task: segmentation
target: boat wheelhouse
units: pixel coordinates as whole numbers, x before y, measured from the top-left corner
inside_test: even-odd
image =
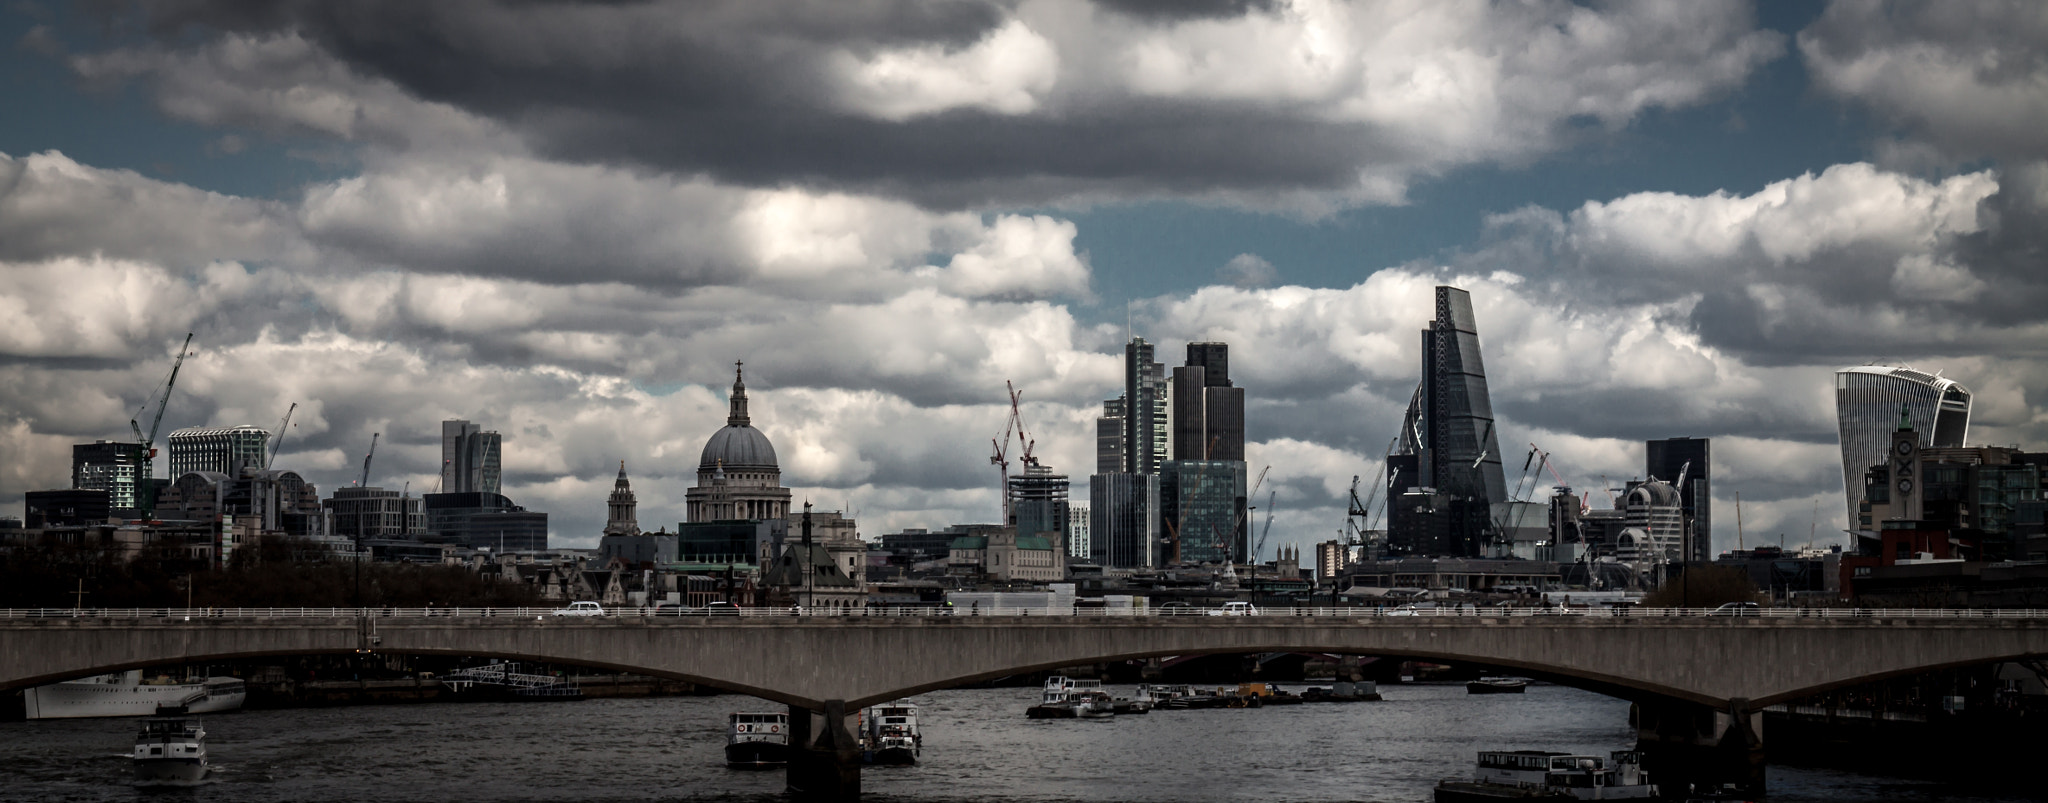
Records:
[[[789,723],[787,714],[778,712],[735,712],[728,715],[726,762],[728,767],[745,769],[782,767],[787,764]]]

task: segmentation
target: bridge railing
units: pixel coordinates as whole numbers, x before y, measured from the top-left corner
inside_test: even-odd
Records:
[[[1242,618],[1327,618],[1399,621],[1410,619],[1584,619],[1659,620],[1693,618],[1737,621],[1747,619],[2048,619],[2048,609],[1761,608],[1736,611],[1714,608],[1599,608],[1464,606],[1425,608],[1304,607],[1262,608],[1254,612],[1193,608],[981,607],[877,606],[861,608],[779,606],[712,609],[640,608],[630,607],[607,609],[601,618],[724,620],[737,617],[753,619],[991,617],[1130,618],[1151,617],[1227,623]],[[393,608],[238,607],[234,608],[145,608],[135,609],[67,608],[0,609],[0,620],[83,619],[164,622],[265,619],[524,619],[568,623],[599,617],[585,612],[546,608],[449,607]]]

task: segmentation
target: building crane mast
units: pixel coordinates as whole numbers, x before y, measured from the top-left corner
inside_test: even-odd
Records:
[[[177,375],[184,361],[192,352],[188,349],[194,334],[188,332],[170,371],[160,390],[145,400],[130,423],[138,444],[140,462],[135,491],[135,501],[140,517],[146,520],[153,517],[155,498],[154,472],[152,462],[157,453],[155,443]],[[147,410],[152,400],[156,402],[156,411],[147,434],[142,431],[138,420]]]
[[[381,433],[373,433],[373,437],[372,442],[364,460],[362,474],[357,487],[368,487],[368,482],[370,475],[372,461],[377,443]]]
[[[296,408],[297,403],[293,402],[277,428],[277,432],[273,439],[272,449],[264,464],[265,471],[269,469],[277,455],[281,452],[281,447],[291,418]]]
[[[1021,395],[1007,379],[1006,384],[1010,405],[1010,413],[1003,432],[999,439],[992,439],[993,450],[990,463],[999,467],[999,496],[1002,501],[1003,524],[1009,524],[1012,520],[1011,500],[1008,487],[1009,447],[1013,434],[1022,447],[1020,462],[1027,466],[1037,465],[1037,461],[1032,452],[1034,443],[1026,436],[1021,418],[1019,403]]]
[[[131,419],[131,428],[141,446],[145,461],[153,459],[157,453],[155,442],[175,381],[183,362],[191,354],[189,346],[194,334],[188,333],[168,375],[159,392],[153,393],[138,410],[135,417]],[[156,402],[156,412],[146,435],[140,427],[138,419],[147,411],[151,401]]]
[[[1277,491],[1269,493],[1269,497],[1264,524],[1256,542],[1254,558],[1253,563],[1257,563],[1257,557],[1262,554],[1269,535],[1273,519],[1273,510],[1277,495]]]
[[[1264,480],[1271,468],[1271,464],[1263,467],[1247,496],[1247,499],[1255,499],[1257,490],[1261,488]],[[1239,514],[1231,529],[1231,533],[1235,533],[1240,526],[1244,526],[1250,513],[1256,507],[1248,507],[1246,511]],[[1248,557],[1248,563],[1256,563],[1263,549],[1264,541],[1259,540]],[[1228,535],[1219,533],[1217,544],[1219,549],[1223,548]],[[1220,441],[1220,437],[1212,439],[1210,446],[1212,450],[1216,442]]]

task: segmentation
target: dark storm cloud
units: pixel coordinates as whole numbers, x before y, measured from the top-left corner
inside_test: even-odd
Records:
[[[1821,90],[1868,107],[1901,127],[1908,136],[1927,140],[1957,162],[1988,156],[2012,159],[2048,159],[2048,137],[2042,136],[2042,121],[2048,113],[2048,4],[2029,0],[1987,0],[1964,2],[1837,0],[1797,38],[1800,50]]]
[[[1747,7],[1735,3],[1646,5],[1591,11],[1564,3],[1524,4],[1480,14],[1428,8],[1423,40],[1389,41],[1382,9],[1249,2],[1000,4],[899,2],[529,3],[207,3],[121,5],[109,18],[138,19],[170,40],[189,44],[194,30],[304,38],[366,80],[389,81],[412,97],[482,115],[517,133],[541,156],[585,162],[630,163],[759,187],[795,183],[889,194],[944,208],[1120,197],[1215,197],[1296,206],[1304,193],[1375,202],[1396,201],[1410,176],[1480,160],[1522,161],[1566,144],[1574,118],[1619,128],[1644,108],[1685,106],[1734,86],[1783,49],[1780,34],[1754,30]]]

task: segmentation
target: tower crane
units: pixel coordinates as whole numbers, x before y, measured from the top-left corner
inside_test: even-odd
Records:
[[[381,433],[373,433],[373,437],[372,442],[364,460],[362,474],[357,487],[368,487],[368,483],[372,461],[377,443]]]
[[[153,459],[157,452],[154,444],[177,376],[184,360],[191,354],[188,348],[194,334],[188,333],[165,381],[143,404],[131,421],[131,428],[142,448],[145,460]],[[146,435],[140,427],[138,419],[146,413],[151,401],[156,402],[156,412],[152,420],[152,425]]]
[[[272,449],[264,464],[265,471],[269,469],[276,456],[280,453],[287,427],[296,408],[297,403],[293,402],[277,428],[277,432],[273,439]]]
[[[151,462],[157,453],[155,443],[177,375],[185,359],[191,354],[189,346],[194,334],[188,332],[170,371],[159,391],[155,391],[144,402],[130,422],[142,458],[135,495],[137,509],[143,519],[150,519],[154,513],[155,491]],[[156,411],[146,436],[139,424],[139,419],[147,410],[151,401],[156,401]]]
[[[1271,464],[1262,468],[1246,499],[1255,499],[1257,491],[1262,487],[1263,482],[1271,468]],[[1231,527],[1231,533],[1235,533],[1240,526],[1244,526],[1250,512],[1249,508],[1239,515]],[[1260,539],[1253,548],[1248,562],[1256,563],[1258,558],[1262,553],[1264,541]],[[1228,536],[1218,533],[1218,548],[1222,548],[1223,542]],[[1220,438],[1212,438],[1210,445],[1211,450]]]
[[[1008,486],[1008,450],[1013,433],[1023,446],[1021,460],[1027,466],[1036,464],[1036,459],[1031,452],[1033,442],[1025,435],[1019,408],[1020,393],[1009,380],[1005,380],[1010,404],[1010,415],[1006,422],[1005,429],[999,439],[992,439],[993,451],[990,463],[999,467],[999,496],[1002,501],[1003,523],[1010,524],[1012,518],[1011,501]]]
[[[1277,491],[1269,493],[1269,498],[1264,523],[1256,542],[1253,562],[1257,563],[1257,557],[1263,554],[1264,547],[1269,536],[1273,518],[1273,509],[1277,496]]]

